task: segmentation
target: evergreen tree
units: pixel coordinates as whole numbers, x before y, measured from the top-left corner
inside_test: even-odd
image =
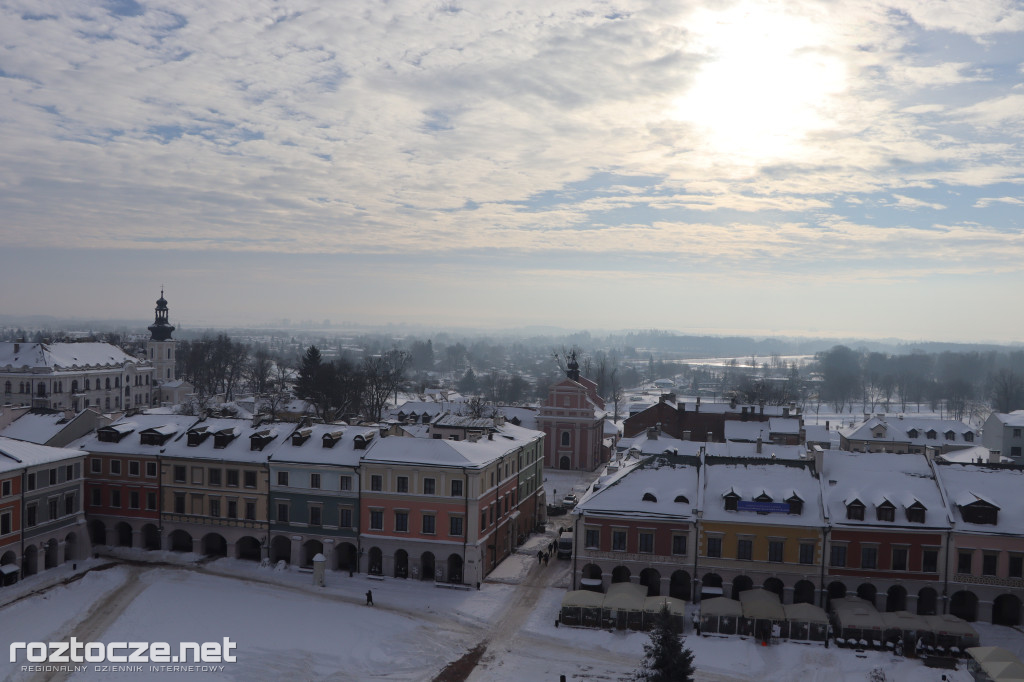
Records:
[[[666,604],[658,615],[653,629],[650,635],[651,642],[644,647],[646,657],[640,669],[635,673],[635,679],[640,682],[694,682],[693,652],[684,647]]]

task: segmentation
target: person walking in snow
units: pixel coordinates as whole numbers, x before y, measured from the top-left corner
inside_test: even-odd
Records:
[[[368,590],[366,594],[366,605],[374,605],[373,603],[373,599],[372,590]]]

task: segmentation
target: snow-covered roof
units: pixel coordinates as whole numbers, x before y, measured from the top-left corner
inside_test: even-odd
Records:
[[[29,368],[71,369],[91,369],[119,367],[127,363],[139,364],[141,361],[110,344],[93,342],[81,343],[6,343],[0,343],[0,368],[16,369]]]
[[[1019,469],[967,464],[943,464],[935,468],[951,502],[951,512],[955,531],[988,534],[1019,534],[1024,511],[1024,471]],[[998,508],[996,525],[969,523],[964,521],[959,508],[980,501]]]
[[[496,428],[494,432],[475,441],[469,440],[428,439],[396,437],[375,438],[365,451],[362,459],[366,462],[388,462],[423,465],[479,468],[487,465],[513,450],[542,437],[543,433],[506,423]]]
[[[835,432],[827,428],[823,425],[805,425],[805,441],[813,443],[832,443],[832,436]]]
[[[47,464],[81,456],[83,453],[67,448],[57,448],[8,438],[0,437],[0,472],[6,472],[39,465]]]
[[[778,445],[767,442],[762,442],[761,453],[757,452],[757,442],[744,442],[736,441],[721,443],[683,440],[660,434],[657,438],[653,438],[646,432],[636,436],[619,440],[615,449],[620,453],[635,451],[643,455],[652,455],[665,453],[694,456],[699,454],[703,447],[709,455],[725,457],[746,457],[770,459],[785,459],[794,460],[806,458],[806,449],[801,445]]]
[[[773,417],[768,420],[769,427],[769,431],[774,434],[787,435],[799,435],[800,429],[800,419]]]
[[[764,422],[757,422],[730,420],[724,422],[724,435],[726,441],[738,441],[755,442],[759,437],[764,441],[769,441],[770,431],[769,424]]]
[[[301,463],[323,465],[358,466],[361,457],[367,451],[354,449],[354,436],[358,433],[363,433],[365,429],[333,424],[314,424],[309,426],[299,427],[285,436],[283,445],[276,447],[270,457],[270,463]]]
[[[810,466],[799,466],[786,462],[726,462],[722,460],[715,460],[705,464],[702,472],[703,480],[702,510],[704,520],[780,525],[821,526],[823,519],[818,482],[814,476]],[[726,511],[723,497],[730,492],[735,492],[744,501],[753,501],[765,494],[775,503],[784,503],[794,495],[804,502],[800,515],[777,512],[762,514],[752,511]]]
[[[999,420],[1003,425],[1013,427],[1024,427],[1024,410],[1016,410],[1009,413],[993,413],[992,416]]]
[[[948,528],[946,506],[925,454],[865,453],[826,449],[823,454],[823,471],[821,475],[822,497],[832,525],[837,526],[888,528]],[[926,509],[924,524],[908,522],[904,509],[919,501]],[[886,500],[896,505],[894,521],[878,521],[875,506]],[[866,505],[863,520],[847,519],[847,503],[857,498]]]
[[[840,431],[841,435],[848,440],[862,441],[911,443],[918,446],[939,446],[948,444],[969,445],[980,440],[980,432],[959,420],[904,415],[895,417],[874,416],[859,424]],[[875,433],[881,429],[885,431],[876,438]],[[933,431],[936,437],[930,438],[926,435]],[[967,433],[971,434],[972,441],[964,437]],[[947,437],[948,432],[952,434],[952,438]]]
[[[698,468],[692,463],[661,464],[655,459],[642,466],[627,466],[599,481],[597,489],[587,495],[577,504],[574,513],[608,515],[624,517],[691,519],[698,503]]]
[[[66,427],[68,422],[63,412],[55,413],[42,413],[26,412],[0,432],[0,436],[16,439],[39,444],[44,444]]]

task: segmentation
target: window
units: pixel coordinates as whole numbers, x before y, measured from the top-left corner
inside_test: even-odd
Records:
[[[10,480],[4,480],[0,486],[0,496],[6,497],[12,495],[12,484]]]
[[[1017,459],[1021,458],[1022,450],[1021,446],[1012,446],[1010,450],[1010,454],[1012,458]]]
[[[424,478],[423,481],[423,495],[435,495],[435,478]]]
[[[76,497],[73,493],[69,493],[64,497],[65,507],[64,511],[65,515],[70,515],[77,512],[77,502]],[[133,508],[138,508],[138,500],[137,493],[133,493],[136,495],[135,501],[137,505]]]
[[[569,431],[563,431],[561,434],[561,447],[570,447],[570,439],[571,437]]]
[[[408,532],[408,511],[395,511],[395,532]]]
[[[878,521],[882,521],[891,522],[895,520],[895,508],[890,502],[885,502],[880,505],[876,506],[876,516]]]
[[[725,510],[730,511],[736,511],[739,498],[739,496],[734,493],[731,493],[724,496],[724,506]]]
[[[186,483],[186,467],[182,466],[176,465],[173,470],[173,478],[174,482],[179,483]]]
[[[133,476],[136,477],[140,476],[140,461],[129,461],[129,470],[128,472],[129,476]]]
[[[277,521],[280,523],[289,523],[289,505],[286,503],[277,503]]]
[[[649,532],[640,532],[639,537],[639,547],[638,551],[641,553],[653,553],[654,549],[654,534]]]
[[[877,546],[862,546],[861,551],[861,569],[873,569],[877,568],[877,560],[878,550]]]
[[[847,563],[847,545],[832,545],[830,549],[830,566],[837,567],[845,567]]]
[[[138,491],[129,491],[129,509],[140,509],[140,495]]]
[[[90,471],[95,474],[102,473],[102,460],[97,458],[90,459]]]
[[[317,473],[310,473],[310,489],[321,489],[321,474]]]
[[[110,473],[113,475],[120,475],[122,471],[121,461],[113,458],[110,462]]]
[[[6,512],[0,515],[0,535],[5,535],[11,533],[12,529],[11,514]]]
[[[933,573],[937,572],[938,554],[938,550],[932,549],[924,549],[922,555],[922,572]]]
[[[202,485],[204,478],[204,467],[197,467],[193,466],[191,470],[191,480],[192,484],[197,485]]]
[[[157,494],[154,492],[147,492],[146,497],[146,510],[157,510]]]
[[[185,493],[175,493],[174,498],[174,512],[178,514],[185,514]]]
[[[322,507],[318,505],[311,505],[309,508],[309,524],[312,526],[322,526]]]
[[[435,528],[436,520],[434,515],[428,514],[424,514],[422,518],[422,534],[435,534],[436,532]]]
[[[925,508],[918,503],[915,504],[907,508],[906,513],[908,522],[917,523],[925,523],[926,512]]]
[[[865,508],[863,504],[858,501],[854,501],[847,505],[847,519],[852,520],[864,520],[864,512]]]
[[[482,532],[488,525],[488,512],[484,510],[481,514],[480,528]]]
[[[452,516],[454,517],[450,517],[450,536],[463,536],[463,517],[456,517]]]
[[[782,562],[784,555],[784,541],[778,540],[769,541],[768,554],[768,558],[769,562]]]
[[[370,510],[370,519],[369,526],[371,530],[383,530],[383,510]]]
[[[220,498],[211,498],[209,501],[209,515],[216,518],[221,516]]]
[[[245,501],[245,520],[256,520],[256,501]]]
[[[626,549],[627,538],[625,530],[612,530],[612,551],[625,551]]]
[[[57,484],[58,480],[58,471],[55,467],[54,469],[50,469],[48,473],[49,483],[52,486]]]
[[[994,553],[987,552],[983,554],[982,571],[982,575],[987,576],[995,576],[996,574],[997,561],[998,555]]]
[[[277,474],[277,485],[287,487],[289,479],[289,472],[285,471],[278,471]]]
[[[958,558],[957,573],[962,574],[970,574],[972,571],[972,565],[973,551],[962,551],[958,553]]]
[[[148,477],[157,477],[157,466],[156,462],[146,462],[146,471],[145,475]]]
[[[814,563],[815,545],[812,543],[801,543],[799,546],[799,563],[807,565]]]
[[[339,526],[342,528],[350,528],[353,526],[352,517],[352,509],[347,507],[340,508],[339,521]]]
[[[592,548],[596,549],[599,548],[600,536],[600,530],[589,528],[585,530],[584,543],[586,548]]]
[[[707,556],[710,558],[720,558],[722,553],[722,537],[709,537],[707,540]]]
[[[110,506],[112,507],[121,508],[121,491],[115,488],[110,490]]]
[[[370,480],[370,489],[373,491],[382,491],[382,475],[371,475]]]
[[[408,477],[404,476],[398,476],[397,479],[397,483],[396,488],[398,493],[408,493],[409,487],[409,481]]]
[[[222,470],[218,468],[216,469],[210,469],[208,472],[209,481],[209,485],[214,486],[220,486],[222,483]]]
[[[234,469],[228,469],[226,473],[226,482],[227,486],[232,487],[238,487],[239,483],[239,471]]]
[[[235,500],[228,500],[227,505],[227,517],[231,519],[236,519],[238,510],[237,501]]]
[[[750,560],[752,557],[752,540],[748,539],[739,539],[737,545],[737,559],[744,560]]]
[[[34,503],[27,506],[26,511],[26,520],[25,527],[31,527],[37,525],[37,507]]]
[[[687,537],[684,535],[672,535],[672,555],[687,555]]]
[[[908,549],[904,547],[894,547],[892,550],[892,570],[897,571],[906,571],[908,567]]]
[[[1024,556],[1020,555],[1010,555],[1008,563],[1008,577],[1013,578],[1020,578],[1024,577]]]
[[[256,471],[246,470],[244,473],[244,487],[249,488],[255,488],[257,483]]]
[[[451,483],[451,497],[463,497],[463,480],[453,480]]]
[[[351,476],[340,476],[339,489],[343,491],[351,491]]]
[[[102,503],[101,498],[101,489],[98,487],[94,487],[90,489],[90,504],[93,506],[101,506]]]

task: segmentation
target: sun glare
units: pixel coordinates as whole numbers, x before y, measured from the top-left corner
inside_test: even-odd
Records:
[[[800,160],[810,151],[805,143],[806,133],[829,127],[828,111],[831,97],[845,89],[845,69],[838,58],[828,53],[827,32],[808,17],[794,16],[769,5],[745,3],[723,11],[700,11],[686,26],[694,41],[689,48],[707,57],[688,91],[674,102],[673,118],[694,124],[697,142],[695,147],[710,154],[709,163],[738,163],[744,165],[758,165],[785,160]]]

